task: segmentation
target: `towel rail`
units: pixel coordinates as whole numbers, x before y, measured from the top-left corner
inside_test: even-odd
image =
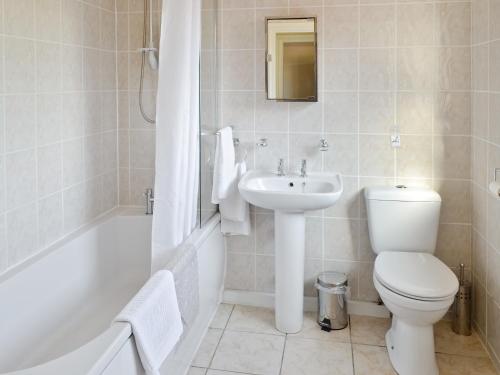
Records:
[[[220,130],[215,131],[209,130],[202,130],[200,134],[202,135],[200,136],[219,136],[220,134]],[[234,146],[239,146],[240,142],[240,139],[235,137],[234,136],[233,141]],[[231,128],[233,128],[232,125]]]

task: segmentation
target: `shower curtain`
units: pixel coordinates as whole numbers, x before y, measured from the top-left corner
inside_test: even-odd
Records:
[[[156,164],[155,187],[155,209],[153,219],[151,272],[153,273],[165,265],[176,246],[183,242],[196,226],[197,216],[197,201],[199,178],[199,145],[198,141],[199,125],[199,70],[201,23],[201,0],[163,0],[160,48],[156,127]]]

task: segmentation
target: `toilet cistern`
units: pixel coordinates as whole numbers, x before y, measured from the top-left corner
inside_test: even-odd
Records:
[[[302,329],[303,317],[304,285],[305,231],[305,211],[324,209],[334,205],[340,197],[343,191],[342,176],[337,173],[312,173],[302,177],[298,175],[278,176],[274,173],[263,171],[256,170],[248,172],[237,185],[244,199],[254,205],[275,211],[275,317],[277,330],[287,333],[296,333]]]

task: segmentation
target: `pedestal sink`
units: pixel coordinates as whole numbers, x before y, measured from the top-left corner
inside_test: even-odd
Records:
[[[250,171],[242,179],[239,184],[239,190],[245,200],[254,205],[275,211],[275,317],[277,330],[287,333],[295,333],[301,331],[303,321],[305,234],[305,212],[327,208],[335,204],[343,193],[343,186],[341,174],[313,173],[304,178],[297,175],[281,176],[268,172],[260,171]]]

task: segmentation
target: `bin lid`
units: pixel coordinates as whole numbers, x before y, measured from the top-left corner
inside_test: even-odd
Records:
[[[343,273],[339,272],[331,271],[327,271],[319,274],[317,280],[319,285],[325,288],[334,288],[343,286],[347,286],[347,275]]]

